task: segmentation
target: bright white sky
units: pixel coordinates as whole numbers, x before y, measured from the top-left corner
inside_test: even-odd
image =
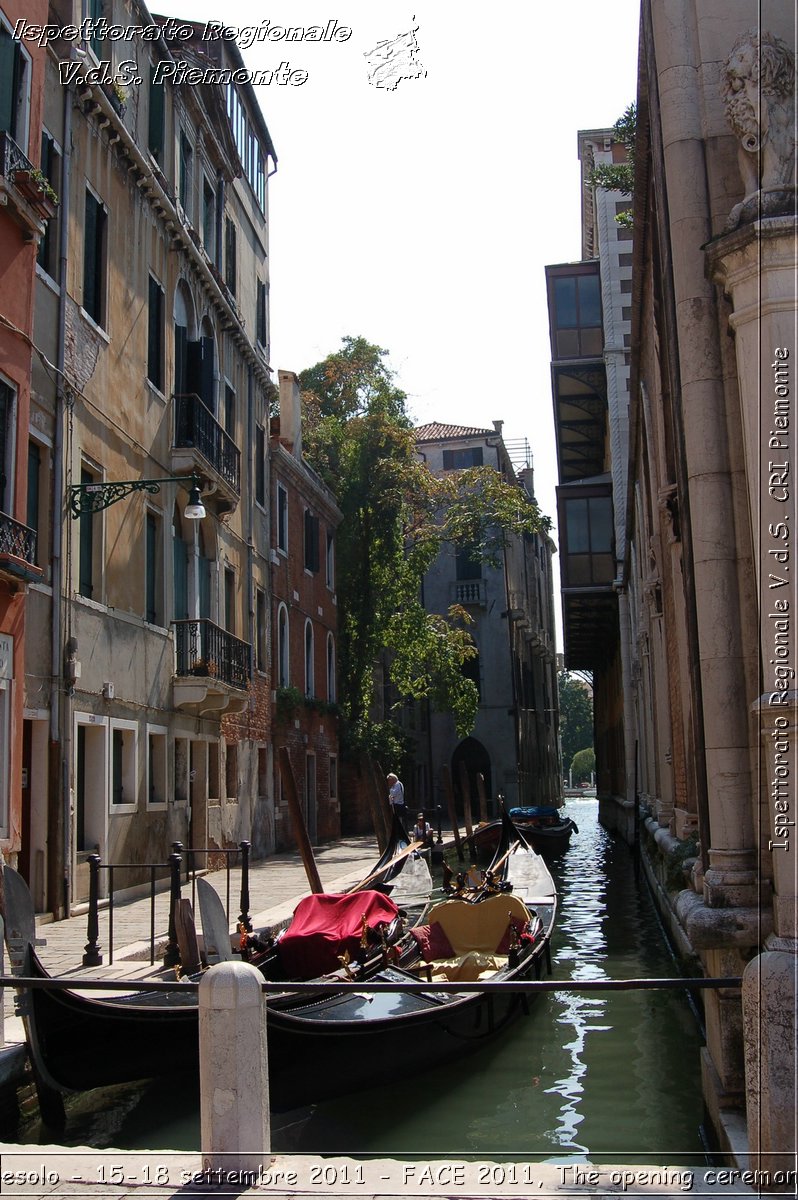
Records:
[[[577,130],[610,127],[636,95],[639,0],[530,0],[483,5],[464,0],[340,0],[336,3],[256,3],[252,0],[150,0],[151,11],[198,21],[218,18],[236,26],[321,24],[333,18],[354,31],[347,43],[261,42],[241,51],[249,68],[278,67],[282,59],[310,74],[300,87],[270,85],[256,89],[279,159],[278,170],[270,181],[271,331],[273,366],[299,371],[336,350],[345,334],[361,335],[387,349],[414,419],[488,427],[501,418],[506,439],[528,438],[533,450],[537,498],[543,510],[555,518],[556,455],[554,446],[544,265],[580,258],[580,199]],[[365,51],[415,26],[425,78],[401,81],[393,92],[369,85]]]

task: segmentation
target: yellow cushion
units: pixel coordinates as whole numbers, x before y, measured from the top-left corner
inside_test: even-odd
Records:
[[[511,919],[524,924],[530,919],[530,913],[521,900],[511,893],[499,893],[473,904],[460,900],[447,901],[435,907],[430,914],[430,923],[438,922],[447,936],[455,955],[459,957],[472,951],[494,952],[502,942]]]
[[[491,977],[508,962],[505,956],[472,951],[461,956],[433,963],[433,980],[454,982],[475,981]]]

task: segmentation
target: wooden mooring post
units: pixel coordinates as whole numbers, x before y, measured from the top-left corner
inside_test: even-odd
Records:
[[[287,800],[295,835],[308,879],[311,891],[316,894],[322,893],[323,889],[316,864],[301,807],[297,785],[287,747],[281,746],[278,751],[278,760],[284,792]]]
[[[447,800],[449,814],[453,832],[458,859],[463,862],[464,856],[458,822],[454,792],[452,784],[451,775],[448,766],[444,765],[441,769],[441,774],[443,782],[444,790]]]

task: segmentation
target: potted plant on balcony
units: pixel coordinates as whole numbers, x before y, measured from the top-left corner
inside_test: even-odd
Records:
[[[57,194],[44,174],[39,168],[31,167],[29,168],[19,168],[14,172],[13,181],[15,187],[28,202],[33,207],[45,218],[52,217],[59,202]]]

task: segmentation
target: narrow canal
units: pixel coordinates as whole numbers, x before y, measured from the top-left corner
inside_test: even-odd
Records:
[[[578,1163],[582,1161],[699,1165],[704,1159],[699,1065],[700,1029],[683,993],[677,991],[607,993],[550,993],[536,997],[529,1016],[520,1019],[501,1040],[460,1061],[417,1076],[404,1071],[402,1061],[374,1062],[374,1090],[320,1106],[291,1128],[273,1130],[273,1149],[309,1153],[451,1157],[455,1155]],[[560,915],[553,943],[554,978],[579,980],[673,975],[677,973],[644,884],[635,881],[631,851],[599,827],[595,799],[569,800],[568,810],[580,829],[568,852],[552,865],[560,894]],[[70,1103],[66,1142],[101,1147],[198,1149],[199,1119],[196,1100],[160,1086],[94,1093]],[[33,1126],[26,1137],[40,1140]],[[312,1071],[310,1061],[297,1068]]]

